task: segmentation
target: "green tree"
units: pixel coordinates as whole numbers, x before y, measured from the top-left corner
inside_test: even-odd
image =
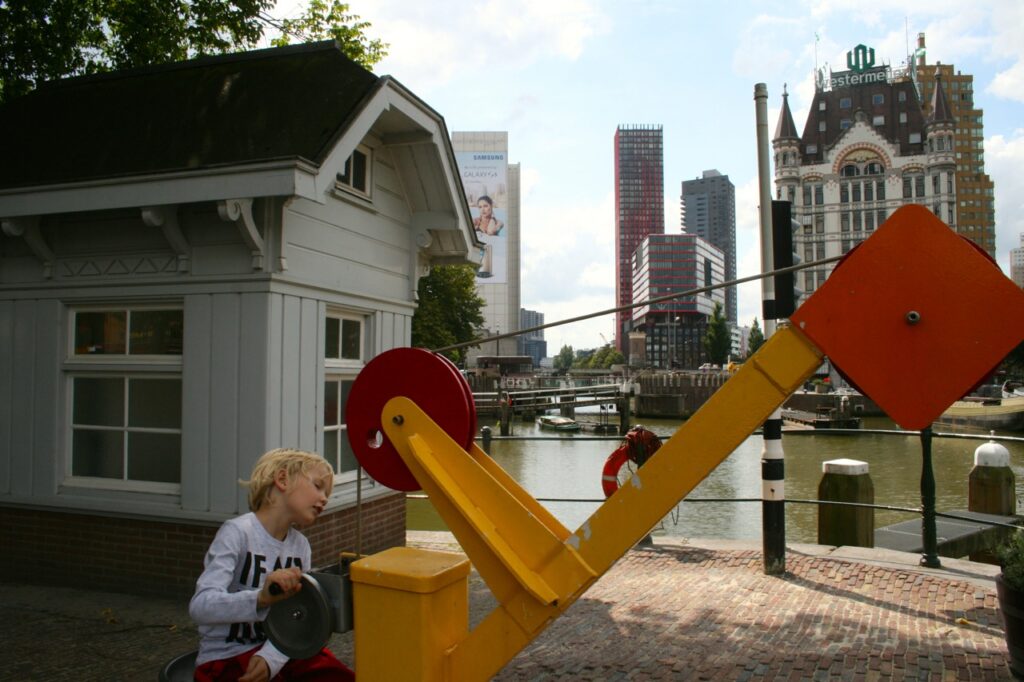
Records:
[[[254,48],[262,37],[268,25],[278,25],[268,14],[275,0],[0,0],[0,103],[26,93],[45,81],[66,77],[187,59],[195,56]],[[368,40],[363,33],[370,26],[348,11],[348,6],[334,1],[328,9],[322,0],[314,0],[305,16],[292,22],[309,28],[314,37],[325,36],[336,37],[350,57],[368,67],[384,56],[386,46],[378,40]]]
[[[723,365],[727,362],[731,349],[731,335],[727,321],[723,315],[721,303],[716,302],[711,316],[709,320],[704,340],[704,346],[711,363]]]
[[[761,328],[756,317],[755,317],[748,336],[748,357],[752,356],[764,343],[765,341]]]
[[[575,355],[572,346],[564,345],[553,360],[553,366],[556,371],[564,371],[570,369],[573,365]]]
[[[377,63],[387,55],[387,44],[378,39],[369,39],[364,32],[372,26],[369,22],[361,21],[358,15],[350,13],[348,4],[333,0],[328,4],[327,0],[311,0],[304,15],[297,19],[284,19],[281,23],[282,35],[271,42],[276,46],[283,46],[289,44],[292,34],[298,34],[306,40],[333,39],[340,44],[344,53],[350,58],[368,68]]]
[[[418,286],[418,305],[412,321],[412,346],[427,348],[437,348],[473,340],[483,322],[481,311],[486,302],[477,294],[475,282],[475,269],[471,266],[435,266],[427,276],[420,278]],[[457,365],[465,359],[465,349],[457,349],[443,353]]]

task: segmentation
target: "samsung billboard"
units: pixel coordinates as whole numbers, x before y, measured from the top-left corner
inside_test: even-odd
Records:
[[[507,225],[508,207],[507,156],[505,152],[463,151],[455,154],[477,236],[483,244],[481,263],[476,275],[478,284],[506,283],[507,279],[508,245],[508,232]]]

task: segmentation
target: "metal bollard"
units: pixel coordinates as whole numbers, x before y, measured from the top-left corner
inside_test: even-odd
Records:
[[[493,436],[491,426],[484,426],[481,428],[482,448],[489,456],[491,453],[491,445]]]

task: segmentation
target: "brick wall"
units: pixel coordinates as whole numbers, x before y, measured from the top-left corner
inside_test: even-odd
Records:
[[[203,558],[219,524],[209,525],[129,519],[79,513],[0,507],[0,544],[5,558],[0,563],[0,580],[60,585],[138,594],[191,595],[202,568]],[[362,553],[370,554],[405,543],[405,498],[403,493],[393,493],[363,503],[362,515]],[[323,516],[311,527],[303,531],[312,545],[314,567],[337,562],[337,552],[356,550],[356,508],[350,507]]]

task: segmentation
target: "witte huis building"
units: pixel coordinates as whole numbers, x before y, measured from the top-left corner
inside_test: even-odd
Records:
[[[941,77],[937,75],[928,105],[924,107],[908,71],[894,71],[888,66],[875,66],[874,51],[860,44],[848,54],[848,70],[819,76],[816,90],[802,134],[798,134],[784,89],[782,109],[773,140],[777,199],[792,201],[794,218],[802,225],[794,237],[794,247],[805,263],[843,254],[872,234],[897,208],[910,202],[924,205],[956,230],[956,162],[954,148],[955,121],[951,115]],[[797,284],[807,296],[823,284],[833,265],[801,271]]]

